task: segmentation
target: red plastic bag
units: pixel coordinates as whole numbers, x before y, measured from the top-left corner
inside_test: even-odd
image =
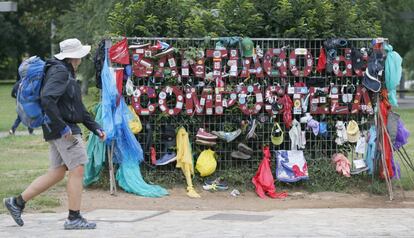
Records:
[[[272,198],[284,198],[288,196],[287,192],[276,193],[276,189],[274,184],[274,180],[270,167],[270,151],[268,146],[263,147],[263,152],[264,156],[262,161],[259,166],[255,176],[251,179],[256,188],[256,192],[259,197],[263,199],[267,197],[264,195],[266,195]]]
[[[128,46],[127,38],[122,39],[124,40],[118,42],[112,46],[109,50],[109,56],[112,62],[113,62],[126,65],[129,64],[130,64]]]

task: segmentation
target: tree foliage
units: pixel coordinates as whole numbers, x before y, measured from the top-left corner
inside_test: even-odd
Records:
[[[340,1],[328,0],[265,0],[261,1],[243,0],[198,1],[192,0],[175,1],[163,0],[151,1],[147,0],[127,1],[116,4],[115,9],[110,14],[109,20],[112,32],[120,35],[143,36],[203,37],[207,35],[212,36],[234,36],[275,37],[323,38],[336,36],[345,37],[376,37],[381,35],[381,5],[380,0],[344,0]]]
[[[401,19],[401,12],[414,12],[414,1],[410,0],[265,0],[258,1],[250,0],[142,0],[116,1],[90,0],[70,1],[48,0],[18,0],[18,13],[0,13],[0,79],[14,75],[19,60],[24,53],[46,57],[50,57],[50,21],[55,18],[58,33],[54,40],[55,44],[64,38],[77,37],[83,42],[94,45],[104,36],[112,35],[131,36],[187,37],[228,36],[318,38],[339,37],[374,37],[383,36],[389,38],[395,50],[403,56],[412,57],[414,53],[406,54],[413,48],[414,28],[414,21]],[[83,66],[83,73],[91,72],[91,60]]]
[[[36,55],[46,57],[50,57],[50,23],[52,19],[56,19],[64,10],[70,8],[72,1],[46,0],[17,0],[18,7],[18,11],[10,13],[0,13],[0,79],[5,79],[16,78],[17,67],[21,60],[23,54]]]

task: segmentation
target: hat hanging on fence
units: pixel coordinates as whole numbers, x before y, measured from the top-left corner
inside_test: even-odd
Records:
[[[315,136],[318,135],[319,131],[319,122],[313,119],[310,119],[307,123],[307,127],[312,129],[312,131]]]
[[[244,37],[241,43],[242,47],[242,56],[245,57],[253,57],[254,44],[252,40],[248,37]]]
[[[82,45],[82,44],[79,40],[75,38],[70,38],[72,39],[67,39],[59,43],[60,49],[60,53],[54,55],[57,59],[62,60],[66,58],[82,58],[87,55],[90,51],[92,46],[88,45]]]
[[[375,77],[369,73],[369,69],[367,68],[364,74],[364,77],[362,82],[365,87],[369,90],[375,92],[379,92],[381,88],[381,82],[377,79],[379,78]]]
[[[360,133],[358,125],[356,121],[352,120],[348,122],[347,131],[347,133],[348,141],[352,143],[356,143],[358,140],[360,136]]]
[[[279,123],[276,122],[273,127],[272,129],[271,140],[274,145],[278,145],[282,144],[283,140],[284,134],[279,124]]]

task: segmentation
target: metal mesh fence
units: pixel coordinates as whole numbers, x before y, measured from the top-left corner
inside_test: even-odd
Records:
[[[236,105],[230,108],[225,108],[223,115],[199,115],[187,116],[184,109],[177,116],[168,116],[162,113],[157,109],[153,115],[147,116],[140,116],[144,130],[136,136],[145,151],[145,160],[150,169],[144,171],[144,173],[154,169],[159,173],[171,173],[175,168],[175,163],[155,167],[150,165],[149,138],[156,150],[157,160],[167,152],[162,137],[162,128],[171,125],[175,128],[183,125],[189,133],[195,160],[201,151],[210,147],[194,143],[198,128],[204,128],[207,132],[216,131],[232,131],[240,128],[243,120],[250,122],[255,118],[259,123],[255,131],[257,138],[246,140],[246,130],[233,141],[228,143],[218,139],[216,145],[211,147],[217,154],[218,161],[217,172],[232,169],[255,170],[262,158],[261,148],[265,145],[269,145],[271,150],[289,150],[291,145],[288,132],[282,119],[283,115],[279,114],[272,118],[263,108],[257,115],[248,116],[243,114]],[[255,46],[259,44],[265,53],[269,48],[284,48],[287,52],[287,63],[289,59],[289,52],[297,48],[306,48],[311,52],[314,62],[312,72],[309,77],[297,77],[289,73],[285,81],[278,77],[270,78],[266,76],[262,79],[256,79],[253,75],[247,82],[242,78],[225,79],[227,86],[234,88],[242,82],[246,85],[259,84],[263,95],[267,86],[278,84],[293,85],[299,82],[307,84],[309,80],[315,80],[327,87],[332,86],[339,86],[339,90],[344,85],[361,85],[362,77],[354,75],[349,77],[338,77],[331,73],[317,73],[315,69],[324,39],[312,39],[252,38]],[[305,131],[306,145],[305,150],[306,160],[314,160],[324,158],[328,158],[334,153],[344,148],[344,146],[339,147],[335,142],[335,121],[340,120],[345,121],[354,120],[358,122],[361,131],[368,130],[373,118],[367,114],[359,113],[355,114],[334,114],[312,115],[315,120],[328,122],[328,137],[315,136],[312,131],[306,128],[306,124],[301,123],[302,131]],[[154,45],[158,39],[165,42],[176,48],[185,49],[193,47],[213,50],[218,39],[190,38],[144,38],[128,37],[129,44],[138,44],[150,43]],[[151,77],[139,78],[133,75],[134,86],[146,85],[155,88],[157,95],[165,85],[184,87],[198,85],[200,80],[193,77],[181,81],[166,79],[155,79]],[[254,150],[252,158],[247,160],[235,159],[230,156],[232,151],[237,151],[237,144],[243,142]],[[271,143],[271,135],[274,121],[278,121],[284,132],[284,140],[282,144],[277,146]],[[359,49],[363,47],[370,48],[372,39],[359,39],[348,39],[348,48],[353,47]],[[296,64],[299,68],[303,68],[307,61],[302,57],[298,57]],[[151,99],[142,97],[141,104],[145,105],[150,102],[157,103],[159,98]],[[171,107],[175,105],[175,97],[167,97],[167,105]],[[212,59],[204,61],[208,72],[212,70]],[[338,49],[338,55],[345,55],[344,49]],[[299,121],[304,114],[292,116]],[[177,60],[178,71],[181,72],[180,60]],[[222,66],[227,65],[227,59],[223,59]],[[344,70],[346,66],[340,63],[340,70]],[[122,38],[112,38],[113,43]],[[238,66],[240,71],[242,66],[239,61]],[[374,99],[371,95],[371,100],[375,105]],[[152,128],[150,133],[147,124]],[[199,98],[201,90],[197,90]],[[214,81],[210,84],[214,87]],[[340,105],[350,105],[342,103]]]

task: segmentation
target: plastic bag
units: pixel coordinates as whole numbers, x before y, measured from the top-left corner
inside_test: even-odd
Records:
[[[129,105],[128,108],[131,113],[129,123],[129,127],[133,133],[133,134],[137,134],[142,131],[142,124],[139,117],[136,113],[131,105]]]
[[[196,168],[199,172],[202,177],[208,176],[214,173],[216,169],[217,165],[217,163],[215,157],[215,152],[210,149],[206,150],[204,150],[199,156],[196,163]]]

